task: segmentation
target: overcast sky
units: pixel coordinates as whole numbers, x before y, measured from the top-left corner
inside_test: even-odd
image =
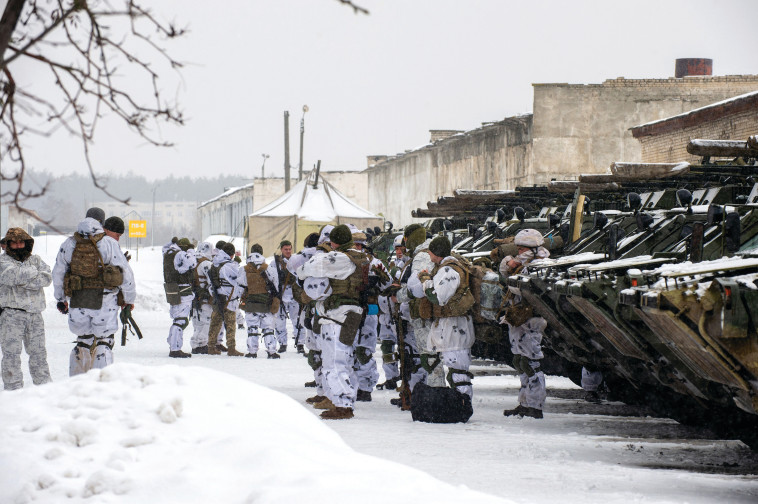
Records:
[[[484,123],[532,111],[532,83],[600,83],[611,78],[666,78],[674,75],[675,59],[689,57],[713,58],[713,75],[758,74],[758,57],[754,23],[758,13],[757,0],[526,1],[490,0],[354,0],[371,14],[357,14],[336,0],[225,0],[218,2],[194,0],[163,0],[149,3],[158,15],[190,29],[187,36],[166,46],[175,57],[187,63],[180,76],[169,73],[163,81],[166,93],[179,99],[188,120],[184,128],[161,128],[160,137],[176,144],[172,149],[156,149],[117,129],[102,128],[94,146],[94,157],[99,173],[132,171],[152,179],[170,175],[213,176],[219,172],[260,177],[263,154],[267,154],[266,175],[282,175],[284,162],[283,112],[289,110],[291,164],[297,172],[300,122],[304,103],[310,108],[305,117],[304,167],[307,171],[320,158],[324,170],[358,170],[366,167],[366,155],[394,154],[429,143],[429,129],[473,129]],[[59,173],[84,170],[79,144],[62,132],[34,142],[33,167]],[[26,77],[37,77],[31,69]]]

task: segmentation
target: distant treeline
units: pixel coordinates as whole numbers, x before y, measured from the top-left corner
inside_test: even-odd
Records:
[[[99,182],[118,199],[129,199],[134,202],[145,202],[153,200],[153,191],[155,187],[155,201],[194,201],[201,202],[212,198],[222,193],[227,188],[249,184],[251,180],[238,175],[219,175],[213,178],[170,177],[149,181],[144,177],[129,173],[124,175],[111,175],[100,177]],[[25,191],[37,191],[49,182],[47,192],[40,197],[29,199],[22,204],[26,207],[36,211],[45,219],[53,218],[53,224],[66,225],[73,225],[81,219],[83,210],[96,201],[108,200],[109,196],[94,186],[89,175],[81,174],[61,175],[52,175],[46,172],[37,172],[29,170],[25,175],[24,186]],[[10,189],[10,183],[6,182],[2,185],[4,194]]]

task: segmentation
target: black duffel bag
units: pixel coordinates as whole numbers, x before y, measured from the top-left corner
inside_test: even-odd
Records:
[[[469,396],[449,387],[431,387],[423,383],[418,383],[413,389],[411,395],[411,411],[413,420],[430,423],[466,423],[473,413],[473,407]]]

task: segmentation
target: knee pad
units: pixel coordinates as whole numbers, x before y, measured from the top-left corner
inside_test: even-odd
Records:
[[[394,342],[390,340],[382,340],[380,346],[380,347],[382,354],[392,354],[393,352],[394,346]]]
[[[451,388],[455,388],[459,386],[472,386],[471,380],[473,379],[474,375],[470,372],[464,370],[458,369],[449,368],[446,379],[449,384],[450,384]],[[469,379],[468,381],[455,381],[452,374],[466,375]]]
[[[114,345],[114,341],[112,335],[111,337],[101,338],[97,339],[96,346],[105,346],[112,350]]]
[[[530,378],[536,374],[541,371],[541,362],[538,360],[529,360],[528,358],[524,357],[522,361],[525,372],[529,378]]]
[[[421,354],[420,359],[421,367],[429,373],[432,373],[436,367],[440,364],[441,360],[439,354]]]
[[[370,349],[366,347],[358,346],[355,351],[355,357],[358,362],[362,365],[366,364],[370,361],[372,357],[372,353]]]
[[[85,335],[77,337],[76,346],[77,347],[86,349],[90,351],[94,347],[95,337],[92,333],[92,335]]]
[[[183,332],[189,324],[189,318],[187,317],[183,317],[179,318],[175,318],[173,321],[173,325],[179,327]]]
[[[307,359],[310,366],[314,371],[320,368],[322,363],[321,355],[321,351],[309,351]]]

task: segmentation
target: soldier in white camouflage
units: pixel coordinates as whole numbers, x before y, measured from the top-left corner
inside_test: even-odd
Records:
[[[77,337],[77,343],[71,353],[69,372],[70,376],[84,373],[93,368],[103,368],[113,363],[112,349],[114,344],[114,334],[118,327],[119,308],[133,310],[136,296],[135,282],[132,271],[116,240],[105,235],[103,227],[105,216],[102,209],[94,207],[88,210],[85,219],[78,224],[76,233],[61,245],[52,272],[55,298],[59,312],[68,315],[69,328]]]
[[[32,254],[34,241],[22,228],[10,228],[7,232],[5,239],[7,247],[6,252],[0,256],[0,306],[3,310],[0,314],[0,347],[2,351],[2,377],[5,391],[23,388],[23,379],[20,356],[23,346],[29,356],[29,369],[34,385],[40,385],[51,381],[46,352],[44,323],[41,313],[46,305],[43,288],[51,284],[52,278],[50,267],[37,255]]]

